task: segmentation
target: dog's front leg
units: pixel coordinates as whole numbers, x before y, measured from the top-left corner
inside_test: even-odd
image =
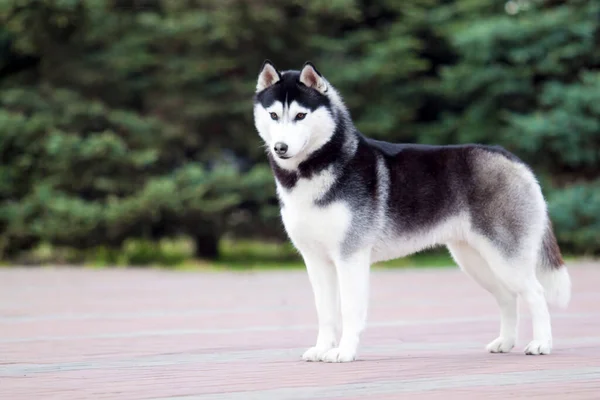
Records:
[[[303,256],[313,291],[318,320],[319,329],[317,339],[315,346],[309,349],[302,355],[302,359],[308,361],[320,361],[327,352],[336,346],[340,325],[339,299],[337,277],[334,263],[326,256],[309,252],[304,252]]]
[[[365,328],[367,316],[369,297],[369,278],[371,253],[370,249],[362,249],[348,256],[339,257],[335,262],[340,292],[342,320],[342,336],[338,347],[332,349],[325,354],[322,360],[326,362],[347,362],[355,360],[361,334]]]

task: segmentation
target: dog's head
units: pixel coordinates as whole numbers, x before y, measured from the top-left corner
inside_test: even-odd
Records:
[[[254,124],[276,162],[283,168],[291,169],[295,167],[314,151],[329,141],[335,130],[335,122],[332,110],[332,97],[333,89],[312,63],[306,62],[301,71],[278,71],[272,63],[268,60],[263,63],[258,79],[254,101]]]

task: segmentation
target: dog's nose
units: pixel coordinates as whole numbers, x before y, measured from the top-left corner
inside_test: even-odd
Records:
[[[274,149],[277,155],[283,155],[287,152],[288,148],[288,145],[282,142],[278,142],[274,144]]]

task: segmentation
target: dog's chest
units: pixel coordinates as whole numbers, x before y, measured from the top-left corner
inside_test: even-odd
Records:
[[[310,248],[319,247],[327,251],[336,251],[344,240],[350,224],[352,215],[346,203],[341,201],[333,201],[325,205],[317,205],[316,201],[323,198],[335,181],[334,176],[326,170],[310,179],[299,179],[294,187],[290,190],[284,189],[278,185],[278,191],[282,204],[281,215],[287,233],[292,241],[300,250]]]

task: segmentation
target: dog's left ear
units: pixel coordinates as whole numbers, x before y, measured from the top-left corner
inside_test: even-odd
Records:
[[[328,88],[327,82],[323,78],[322,76],[311,62],[306,62],[303,67],[300,76],[299,81],[308,87],[315,89],[321,93],[327,92]]]
[[[267,59],[263,63],[258,79],[256,88],[256,92],[259,92],[269,87],[278,82],[281,78],[280,74],[271,61]]]

